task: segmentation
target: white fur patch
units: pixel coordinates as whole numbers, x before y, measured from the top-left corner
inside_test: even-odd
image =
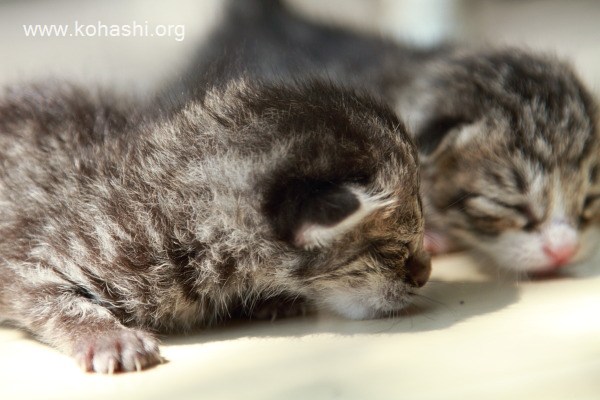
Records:
[[[335,240],[353,229],[374,211],[393,204],[395,200],[386,199],[386,195],[370,195],[359,189],[351,187],[350,191],[358,198],[360,205],[356,211],[340,222],[332,226],[326,226],[318,224],[306,224],[300,228],[295,238],[294,242],[298,247],[302,247],[308,249],[316,247],[323,247],[327,246]]]
[[[553,261],[551,257],[545,252],[544,247],[556,247],[566,244],[571,244],[576,245],[579,241],[579,236],[575,228],[561,221],[554,220],[545,225],[539,232],[511,231],[504,232],[496,239],[486,244],[482,247],[486,254],[490,255],[498,266],[508,269],[527,272],[531,272],[542,271],[552,267]],[[577,260],[579,254],[575,254],[573,261]]]
[[[371,278],[368,282],[364,282],[359,289],[355,287],[351,289],[345,286],[329,287],[325,293],[324,297],[320,299],[321,304],[328,309],[347,318],[358,320],[376,318],[398,311],[406,307],[410,302],[406,285],[402,283],[387,280],[383,275]],[[394,293],[395,295],[393,299],[388,298],[389,293]]]
[[[482,132],[483,128],[483,123],[479,121],[479,123],[467,125],[461,129],[457,137],[455,142],[457,147],[461,147],[466,145],[470,142]]]

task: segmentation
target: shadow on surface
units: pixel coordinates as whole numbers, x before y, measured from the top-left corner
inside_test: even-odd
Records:
[[[186,345],[254,337],[301,337],[318,334],[333,334],[347,336],[370,334],[389,334],[412,333],[443,329],[477,316],[498,311],[517,301],[519,297],[518,289],[513,283],[463,281],[451,282],[435,281],[429,283],[427,288],[415,300],[413,305],[399,314],[397,318],[378,319],[362,321],[355,321],[324,313],[313,314],[302,317],[284,319],[272,321],[258,321],[236,320],[185,336],[181,335],[168,336],[164,338],[164,345]]]

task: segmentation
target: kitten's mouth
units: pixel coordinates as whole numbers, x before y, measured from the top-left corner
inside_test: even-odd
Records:
[[[544,252],[548,259],[548,264],[530,272],[530,276],[543,278],[557,275],[564,270],[564,268],[572,264],[579,250],[579,244],[575,243],[576,244],[570,244],[566,246],[561,246],[551,249],[544,247]]]
[[[324,298],[324,307],[346,318],[357,320],[363,320],[383,318],[400,315],[412,302],[415,297],[415,289],[409,291],[405,290],[398,291],[398,288],[390,288],[390,290],[382,290],[375,294],[363,296],[353,295],[345,291],[336,293],[335,295]]]
[[[536,279],[546,279],[559,276],[563,274],[566,266],[570,265],[570,261],[560,262],[556,263],[534,270],[528,272],[530,277]]]

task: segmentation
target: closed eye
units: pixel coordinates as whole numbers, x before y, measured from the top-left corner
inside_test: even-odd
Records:
[[[510,204],[497,199],[480,195],[471,198],[466,201],[466,207],[465,211],[470,217],[475,218],[484,219],[488,221],[493,220],[500,222],[504,225],[515,219],[515,214],[525,219],[519,224],[522,229],[529,231],[535,229],[541,222],[534,212],[529,204],[525,203]]]
[[[520,204],[511,207],[521,215],[522,215],[527,219],[527,223],[522,228],[527,231],[531,231],[541,224],[542,221],[535,214],[529,204]]]

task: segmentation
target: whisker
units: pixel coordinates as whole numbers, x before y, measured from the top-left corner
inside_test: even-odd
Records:
[[[450,284],[451,282],[440,280],[428,280],[427,283],[428,284],[434,283],[435,284]]]
[[[426,300],[432,303],[443,306],[448,307],[449,307],[449,305],[433,298],[432,297],[417,293],[410,293],[413,295],[418,298],[421,298]]]
[[[449,209],[456,204],[461,202],[463,200],[470,196],[471,196],[475,193],[470,192],[466,192],[463,196],[460,197],[450,204],[445,207],[446,210]],[[464,206],[462,209],[464,210]]]

